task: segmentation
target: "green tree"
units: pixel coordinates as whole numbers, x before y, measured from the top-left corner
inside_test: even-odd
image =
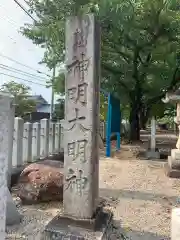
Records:
[[[53,68],[54,64],[60,65],[64,60],[65,44],[64,39],[65,27],[65,17],[75,13],[79,9],[81,13],[94,12],[100,21],[102,34],[101,41],[102,59],[101,57],[102,69],[102,73],[101,84],[103,88],[118,95],[121,100],[121,104],[128,107],[129,115],[129,119],[131,126],[131,132],[130,136],[131,140],[137,140],[140,136],[140,122],[143,126],[152,112],[152,107],[155,103],[160,101],[166,91],[178,86],[180,74],[178,57],[180,52],[179,42],[180,36],[180,15],[178,11],[178,2],[167,0],[105,0],[84,1],[84,4],[78,1],[73,0],[65,1],[61,0],[47,1],[30,0],[31,11],[36,13],[38,20],[34,25],[26,25],[22,30],[23,34],[34,42],[42,47],[46,50],[42,62],[46,63],[49,68]]]
[[[36,105],[35,101],[28,99],[28,98],[31,88],[23,84],[17,83],[13,81],[12,81],[2,85],[1,90],[2,91],[8,92],[14,97],[15,105],[15,116],[19,117],[23,117],[26,114],[35,110]]]
[[[55,107],[53,117],[54,120],[60,120],[64,119],[64,109],[65,103],[63,99],[59,99],[58,101],[59,102],[55,104]]]

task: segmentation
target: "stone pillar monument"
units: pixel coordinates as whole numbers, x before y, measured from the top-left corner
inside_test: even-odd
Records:
[[[172,149],[171,152],[171,156],[168,157],[168,163],[166,166],[166,171],[168,176],[171,177],[179,178],[180,176],[180,89],[179,89],[173,93],[170,93],[166,94],[166,98],[162,101],[166,103],[171,102],[175,103],[177,107],[176,116],[174,120],[177,125],[178,125],[179,133],[178,139],[176,145],[176,149]]]
[[[151,122],[151,133],[150,146],[147,151],[146,154],[147,159],[160,159],[160,154],[158,148],[156,148],[156,121],[155,117],[152,117]]]
[[[66,57],[67,71],[65,87],[66,92],[65,109],[64,142],[64,170],[65,174],[64,189],[64,210],[65,214],[81,219],[90,219],[92,216],[96,208],[96,201],[98,197],[99,146],[98,143],[99,119],[99,101],[100,83],[99,68],[100,62],[99,55],[100,51],[99,30],[94,20],[94,16],[88,15],[81,18],[68,18],[66,26]],[[76,209],[74,206],[74,202],[76,202]],[[87,207],[82,208],[82,204]]]
[[[98,205],[99,179],[99,144],[98,140],[99,128],[99,105],[100,77],[99,73],[100,67],[100,31],[99,26],[94,16],[89,14],[79,17],[69,17],[66,22],[66,62],[67,70],[65,86],[66,97],[65,98],[65,119],[63,127],[64,131],[64,191],[63,200],[64,212],[63,216],[58,216],[47,226],[45,231],[46,239],[53,239],[55,235],[57,240],[64,239],[70,240],[71,239],[83,240],[94,239],[106,239],[107,227],[111,219],[112,215],[104,211]]]

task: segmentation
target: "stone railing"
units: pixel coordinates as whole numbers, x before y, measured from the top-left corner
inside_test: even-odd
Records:
[[[43,119],[39,122],[33,123],[28,122],[24,122],[22,118],[17,117],[14,121],[14,134],[13,138],[12,161],[12,167],[16,167],[21,166],[27,163],[31,163],[42,158],[45,158],[49,156],[57,153],[63,151],[64,146],[63,145],[63,130],[61,122],[51,122],[47,119]],[[102,139],[105,139],[105,123],[101,121],[100,126],[100,134]]]
[[[23,119],[17,117],[14,121],[14,134],[13,138],[12,161],[12,167],[15,167],[23,165],[29,162],[33,162],[41,158],[45,158],[61,151],[61,126],[60,122],[55,123],[51,122],[47,119],[43,119],[39,122],[33,123],[26,122],[24,123]]]

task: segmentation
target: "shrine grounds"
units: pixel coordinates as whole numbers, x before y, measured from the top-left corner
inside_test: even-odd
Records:
[[[121,151],[113,154],[112,158],[105,158],[104,151],[101,152],[100,165],[100,195],[105,203],[106,207],[112,210],[114,214],[114,228],[111,239],[113,240],[117,239],[148,240],[170,240],[171,210],[172,208],[180,205],[179,193],[180,185],[180,180],[168,178],[165,174],[164,169],[164,165],[167,159],[153,160],[146,160],[143,156],[143,151],[147,148],[149,135],[146,131],[141,137],[143,141],[138,143],[129,145],[124,143],[121,146]],[[22,206],[14,194],[13,197],[18,206],[18,210],[24,215],[24,219],[20,225],[8,227],[8,235],[7,239],[19,239],[36,240],[40,239],[40,234],[44,227],[57,213],[62,211],[62,203],[58,202],[45,203],[36,205]],[[176,141],[176,136],[172,133],[165,132],[158,134],[158,146],[166,156]]]

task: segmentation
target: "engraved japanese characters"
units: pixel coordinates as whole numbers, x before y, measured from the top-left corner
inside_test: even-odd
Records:
[[[97,142],[98,135],[99,109],[99,58],[95,51],[99,51],[99,40],[96,44],[95,38],[96,26],[96,22],[93,15],[87,15],[85,16],[68,18],[66,25],[66,61],[67,71],[65,85],[66,96],[65,101],[65,113],[64,136],[64,171],[65,175],[64,180],[64,210],[65,214],[76,218],[91,218],[95,207],[95,196],[93,186],[96,180],[98,182],[98,171],[94,168],[98,167],[98,146]],[[76,203],[76,208],[74,205],[74,200]]]

